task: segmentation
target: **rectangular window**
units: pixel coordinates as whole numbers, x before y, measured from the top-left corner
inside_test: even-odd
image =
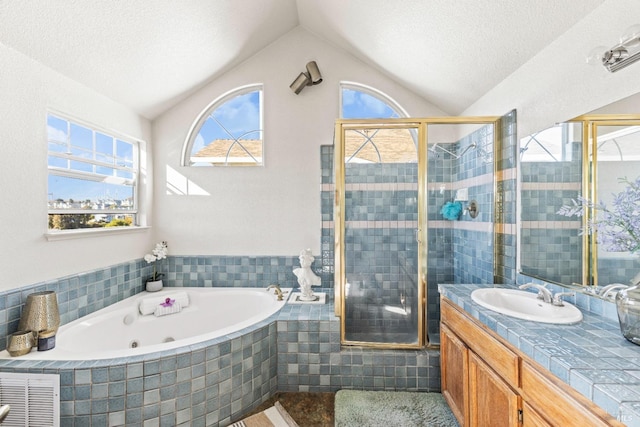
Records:
[[[139,147],[138,142],[125,137],[116,136],[84,124],[80,124],[54,114],[47,115],[48,167],[48,230],[59,230],[116,227],[137,225],[137,188]]]

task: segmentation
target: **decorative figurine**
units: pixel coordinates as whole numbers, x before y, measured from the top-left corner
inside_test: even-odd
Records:
[[[311,249],[301,250],[299,258],[301,267],[293,270],[293,272],[296,276],[301,289],[301,295],[300,300],[307,301],[314,301],[316,298],[312,290],[312,286],[320,286],[321,282],[321,278],[319,277],[312,271],[311,266],[314,260]]]

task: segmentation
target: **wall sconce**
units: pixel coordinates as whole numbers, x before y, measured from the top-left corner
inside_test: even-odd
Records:
[[[55,346],[55,335],[60,324],[60,318],[56,293],[52,291],[35,292],[27,296],[27,300],[21,316],[18,329],[22,331],[31,331],[38,342],[38,350],[48,350]]]
[[[620,38],[620,43],[608,49],[604,47],[599,47],[595,48],[587,59],[587,63],[601,63],[609,72],[615,72],[634,63],[640,59],[640,25],[634,25],[626,30]]]
[[[299,94],[305,86],[316,85],[322,82],[322,76],[316,62],[312,61],[306,64],[306,72],[301,72],[293,82],[290,86],[291,90],[296,94]]]

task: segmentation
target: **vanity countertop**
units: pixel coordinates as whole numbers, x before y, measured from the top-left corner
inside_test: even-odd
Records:
[[[540,323],[513,318],[484,308],[472,301],[470,292],[488,285],[457,284],[440,284],[439,292],[526,355],[541,365],[622,422],[629,426],[640,426],[640,347],[627,341],[620,332],[618,321],[590,312],[581,307],[584,318],[579,323],[571,325],[557,325]],[[513,286],[494,285],[509,288]]]

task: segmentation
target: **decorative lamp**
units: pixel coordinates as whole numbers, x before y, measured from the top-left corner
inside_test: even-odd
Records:
[[[21,316],[18,329],[21,330],[30,330],[36,338],[42,333],[46,332],[55,335],[60,325],[60,318],[56,293],[53,291],[42,291],[33,293],[27,296],[27,300]]]

